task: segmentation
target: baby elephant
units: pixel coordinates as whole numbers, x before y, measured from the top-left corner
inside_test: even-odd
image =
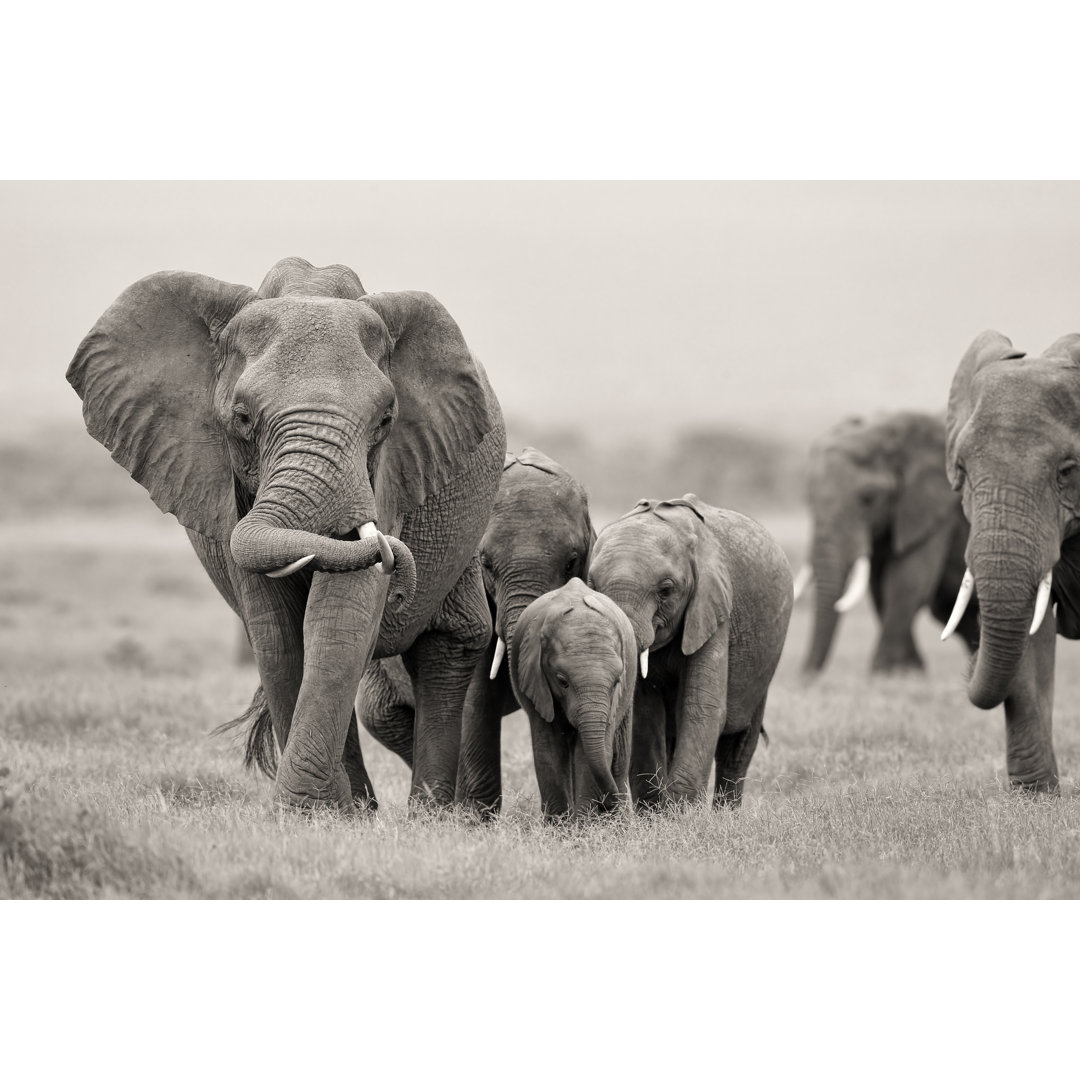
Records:
[[[744,779],[762,729],[766,695],[783,647],[793,601],[793,584],[789,564],[780,546],[759,523],[732,511],[716,509],[689,493],[679,500],[641,500],[632,511],[600,531],[589,570],[589,584],[617,602],[632,624],[642,667],[635,694],[630,782],[635,804],[656,805],[705,795],[712,759],[716,759],[715,804],[739,804]]]
[[[611,810],[627,802],[631,717],[637,658],[633,627],[618,606],[576,578],[533,601],[520,616],[509,652],[511,678],[515,693],[530,721],[535,767],[544,816],[552,818],[574,811],[580,814],[594,809]]]

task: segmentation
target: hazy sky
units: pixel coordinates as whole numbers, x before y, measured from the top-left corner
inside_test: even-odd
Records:
[[[192,270],[255,286],[275,260],[286,255],[353,266],[368,290],[429,290],[447,306],[487,369],[507,416],[622,435],[643,424],[654,437],[678,425],[715,423],[753,430],[778,427],[796,439],[809,438],[842,414],[886,408],[943,408],[952,372],[969,341],[986,327],[1000,329],[1022,348],[1036,351],[1080,325],[1076,254],[1080,249],[1080,183],[936,183],[506,183],[207,183],[8,183],[0,185],[0,235],[4,240],[0,420],[7,431],[55,417],[78,422],[78,401],[63,376],[81,337],[119,292],[143,275],[162,269]]]

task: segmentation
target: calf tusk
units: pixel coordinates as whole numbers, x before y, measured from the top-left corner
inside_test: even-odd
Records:
[[[858,557],[853,566],[846,590],[842,596],[834,603],[834,610],[841,613],[851,610],[862,598],[866,591],[870,577],[870,559],[864,555]]]
[[[385,536],[380,532],[376,531],[375,536],[379,548],[381,559],[379,566],[382,573],[388,575],[392,574],[395,567],[395,558],[392,550]]]
[[[266,576],[270,578],[284,578],[294,573],[309,563],[316,557],[314,553],[303,557],[276,570],[267,572]]]
[[[794,601],[798,601],[803,593],[813,580],[813,568],[808,564],[803,564],[794,581],[793,588]]]
[[[950,637],[959,624],[969,603],[974,590],[974,578],[970,569],[966,569],[957,596],[952,612],[947,623],[942,632],[940,640],[945,641]]]
[[[1051,591],[1053,572],[1051,568],[1040,582],[1037,593],[1033,619],[1029,632],[1029,636],[1035,634],[1042,624],[1048,605]]]
[[[488,680],[495,680],[506,651],[505,641],[499,635],[497,642]]]
[[[639,661],[641,674],[643,678],[646,678],[648,674],[648,661],[649,651],[647,647],[640,654]]]

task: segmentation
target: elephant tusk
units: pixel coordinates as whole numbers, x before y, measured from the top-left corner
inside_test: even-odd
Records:
[[[392,574],[395,567],[395,558],[392,550],[385,536],[380,532],[376,531],[375,535],[379,548],[381,558],[379,565],[381,572],[386,575]]]
[[[834,610],[841,613],[851,610],[862,598],[866,591],[870,578],[870,559],[863,554],[855,560],[845,593],[834,603]]]
[[[803,564],[795,578],[793,585],[793,598],[797,602],[806,589],[811,583],[813,579],[813,568],[808,564]]]
[[[316,557],[314,553],[296,560],[276,570],[267,572],[265,576],[272,578],[281,578],[286,577],[294,573],[309,563]]]
[[[359,528],[359,535],[361,539],[374,539],[378,534],[378,529],[373,521],[368,521]]]
[[[645,647],[640,654],[639,661],[641,674],[642,678],[646,678],[648,674],[648,663],[649,649]]]
[[[498,636],[494,655],[489,676],[489,680],[494,680],[499,670],[506,651],[506,646],[504,640]]]
[[[947,623],[942,632],[940,640],[945,641],[950,637],[957,627],[967,608],[974,590],[974,578],[970,569],[966,569],[957,596],[952,612]]]
[[[1049,602],[1052,584],[1053,572],[1051,568],[1040,582],[1037,594],[1033,619],[1029,632],[1029,636],[1035,634],[1042,624]]]

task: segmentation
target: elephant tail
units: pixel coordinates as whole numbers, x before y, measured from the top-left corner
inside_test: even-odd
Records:
[[[250,705],[240,716],[213,729],[211,736],[218,736],[250,724],[247,736],[244,759],[244,763],[247,768],[258,768],[270,779],[275,779],[277,766],[277,755],[270,713],[261,682],[256,690]]]

